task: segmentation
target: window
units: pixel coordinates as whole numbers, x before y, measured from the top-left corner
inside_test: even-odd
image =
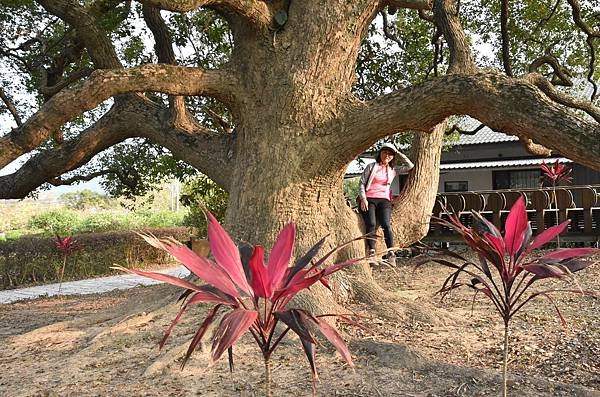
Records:
[[[448,182],[444,182],[444,191],[447,192],[455,192],[468,191],[468,181],[446,181]]]
[[[535,188],[539,187],[541,172],[538,168],[535,170],[523,170],[501,171],[493,171],[493,189],[508,189],[531,188]]]

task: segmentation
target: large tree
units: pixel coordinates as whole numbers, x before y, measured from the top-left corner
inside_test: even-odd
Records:
[[[19,109],[12,81],[3,80],[2,100],[17,126],[0,137],[0,168],[27,153],[33,153],[15,173],[0,177],[0,198],[22,198],[47,181],[58,185],[73,180],[64,174],[83,166],[99,153],[130,138],[142,138],[173,153],[175,157],[202,172],[230,193],[226,222],[236,239],[269,244],[283,224],[291,220],[298,224],[300,247],[307,247],[329,232],[333,243],[361,235],[358,217],[345,205],[341,184],[347,163],[379,140],[395,134],[413,134],[412,155],[416,165],[393,211],[400,244],[409,244],[424,235],[437,188],[440,147],[451,115],[469,115],[489,127],[518,137],[529,150],[540,154],[555,150],[582,164],[600,170],[600,110],[597,106],[595,55],[600,35],[598,7],[591,0],[496,2],[485,0],[459,5],[457,0],[143,0],[138,3],[105,0],[78,2],[71,0],[3,0],[2,24],[6,33],[0,48],[4,66],[21,73],[23,84],[36,95],[38,108]],[[380,41],[364,41],[375,18],[382,13],[383,31],[398,51],[382,57]],[[197,40],[205,23],[225,46],[207,51]],[[154,39],[154,55],[135,50],[145,44],[136,31],[143,28],[133,21],[138,15]],[[136,176],[108,167],[75,179],[112,174],[127,182]],[[573,82],[593,87],[586,98],[569,95],[563,87],[573,86]],[[491,43],[491,58],[473,53],[474,44]],[[397,79],[391,89],[377,80],[392,70]],[[192,61],[180,51],[173,49],[193,48]],[[342,254],[355,255],[360,246]],[[365,296],[378,291],[362,288]],[[231,52],[224,60],[214,55],[226,53]]]

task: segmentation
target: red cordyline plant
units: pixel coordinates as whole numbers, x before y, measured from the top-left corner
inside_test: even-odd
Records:
[[[553,203],[556,210],[555,217],[557,225],[559,223],[559,219],[558,206],[556,194],[556,186],[561,182],[569,183],[572,181],[572,177],[570,176],[572,169],[566,165],[560,163],[558,158],[553,165],[549,165],[544,162],[540,165],[544,178],[550,182],[552,186],[552,199],[551,204]],[[560,248],[560,237],[561,236],[557,235],[557,247]]]
[[[452,229],[460,234],[466,243],[478,256],[478,261],[471,261],[453,252],[446,250],[432,250],[436,255],[423,257],[418,261],[419,265],[432,261],[455,270],[447,278],[438,292],[444,296],[454,289],[465,286],[474,290],[476,294],[481,292],[491,300],[496,310],[502,318],[504,325],[503,396],[507,395],[506,377],[507,373],[509,322],[527,303],[538,297],[545,297],[553,304],[563,325],[567,324],[549,293],[562,291],[591,295],[595,293],[580,289],[555,289],[530,291],[530,287],[537,282],[548,278],[565,279],[572,279],[574,273],[595,263],[580,258],[600,252],[600,250],[589,248],[560,249],[545,253],[537,258],[528,256],[535,250],[541,247],[567,228],[569,221],[547,229],[532,239],[532,230],[527,217],[524,199],[520,197],[510,211],[506,220],[504,237],[495,226],[479,214],[473,211],[474,227],[470,228],[462,224],[457,216],[449,213],[449,220],[438,219],[437,222]],[[464,277],[470,281],[464,282]]]
[[[540,167],[544,175],[544,177],[554,185],[556,185],[560,182],[564,182],[569,183],[573,180],[570,174],[572,170],[569,166],[560,163],[558,158],[553,165],[549,165],[544,162],[540,165]]]
[[[63,257],[63,262],[60,273],[59,278],[59,285],[58,294],[60,294],[61,290],[64,273],[68,258],[72,255],[75,249],[76,240],[72,236],[68,236],[61,238],[57,233],[55,244],[57,248],[61,253]]]
[[[283,338],[290,330],[298,335],[312,371],[314,393],[317,376],[315,361],[315,338],[312,330],[319,330],[324,337],[329,340],[349,365],[353,366],[351,355],[339,333],[322,318],[329,316],[337,316],[348,322],[354,322],[346,315],[315,315],[306,310],[286,307],[295,295],[319,282],[329,288],[327,276],[360,261],[365,258],[352,259],[335,265],[323,266],[325,262],[333,253],[351,242],[340,245],[318,260],[314,260],[326,238],[321,239],[290,267],[296,230],[294,224],[287,224],[278,235],[266,265],[264,261],[264,250],[262,246],[243,246],[238,249],[228,234],[211,213],[207,211],[208,240],[215,261],[199,256],[187,247],[171,239],[161,240],[149,235],[141,235],[148,243],[171,254],[202,281],[207,284],[201,285],[167,275],[117,267],[121,270],[162,281],[187,289],[182,296],[184,302],[181,309],[166,332],[160,343],[161,348],[189,305],[205,302],[215,303],[193,337],[182,363],[182,368],[201,341],[211,323],[215,320],[219,311],[226,311],[212,337],[212,361],[217,360],[228,350],[230,369],[233,369],[232,346],[245,332],[250,332],[262,352],[265,366],[265,382],[266,394],[270,396],[270,357]],[[276,327],[280,322],[284,327]]]

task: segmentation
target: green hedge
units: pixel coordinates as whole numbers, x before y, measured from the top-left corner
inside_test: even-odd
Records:
[[[126,267],[144,267],[150,265],[172,263],[173,259],[166,253],[149,245],[134,232],[129,231],[74,235],[78,248],[68,260],[63,280],[79,279],[109,274],[114,271],[109,267],[117,264]],[[39,237],[23,237],[17,240],[7,241],[0,241],[0,289],[7,289],[29,284],[52,282],[58,281],[58,274],[63,262],[62,256],[55,245],[55,238]],[[178,240],[183,242],[188,240],[192,232],[190,228],[184,227],[145,229],[158,237],[166,237],[171,236]]]

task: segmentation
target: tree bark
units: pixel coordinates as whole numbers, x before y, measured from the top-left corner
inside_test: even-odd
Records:
[[[395,245],[401,247],[406,247],[418,241],[427,234],[431,216],[431,212],[435,202],[439,181],[439,168],[444,135],[448,122],[443,122],[435,127],[432,133],[418,133],[413,141],[411,154],[415,167],[410,173],[402,192],[394,201],[394,208],[392,214]]]

